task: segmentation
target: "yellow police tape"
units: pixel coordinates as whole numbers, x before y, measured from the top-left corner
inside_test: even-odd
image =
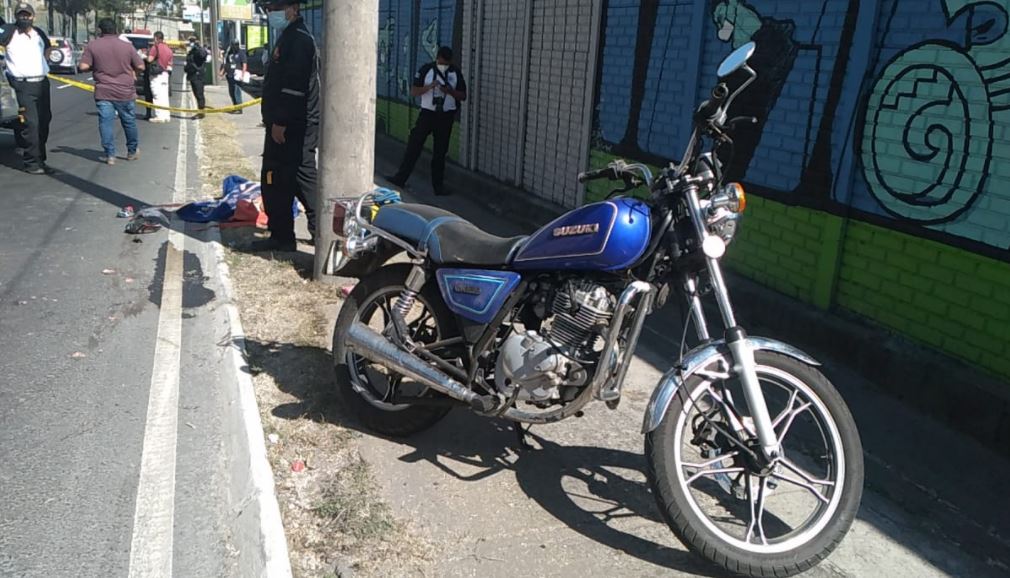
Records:
[[[192,114],[204,114],[227,113],[232,112],[260,104],[262,99],[258,98],[240,105],[234,105],[220,108],[188,109],[162,106],[137,98],[136,102],[148,108],[171,111],[169,112]],[[95,87],[96,86],[52,74],[47,74],[50,79],[90,92],[95,92]]]

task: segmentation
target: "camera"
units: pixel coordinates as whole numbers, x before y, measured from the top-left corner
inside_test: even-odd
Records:
[[[433,104],[437,112],[443,112],[444,110],[445,96],[437,96],[433,98]]]

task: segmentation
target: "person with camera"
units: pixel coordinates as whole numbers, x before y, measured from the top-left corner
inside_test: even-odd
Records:
[[[405,153],[397,173],[387,178],[392,184],[403,187],[410,175],[430,134],[434,134],[431,174],[433,190],[436,195],[446,194],[443,186],[446,156],[448,152],[451,135],[460,103],[467,99],[466,84],[460,70],[452,64],[453,52],[451,48],[444,46],[438,49],[435,62],[426,64],[419,69],[413,81],[411,96],[420,98],[421,111],[411,132]]]
[[[233,105],[237,106],[242,104],[243,100],[241,86],[243,82],[248,82],[245,78],[248,72],[248,63],[245,51],[241,49],[239,40],[234,39],[230,44],[221,67],[220,76],[226,79],[228,84],[229,90]],[[236,114],[242,114],[242,108],[233,112]]]

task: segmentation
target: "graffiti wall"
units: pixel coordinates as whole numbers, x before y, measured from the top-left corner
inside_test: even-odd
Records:
[[[754,200],[728,259],[737,272],[819,307],[852,313],[997,374],[1010,378],[1010,161],[1010,0],[502,0],[380,0],[377,119],[379,131],[405,141],[417,111],[408,91],[412,75],[443,43],[455,47],[472,92],[449,154],[459,160],[458,136],[466,140],[466,166],[524,188],[526,192],[567,208],[603,197],[607,189],[567,189],[577,172],[623,156],[659,166],[678,159],[689,138],[691,113],[716,83],[717,64],[734,49],[753,40],[759,48],[750,62],[760,78],[734,105],[731,115],[758,117],[758,123],[737,128],[733,156],[724,158],[731,176],[744,182]]]
[[[606,10],[594,145],[595,150],[659,163],[677,158],[688,137],[690,112],[715,82],[713,73],[719,60],[736,47],[753,40],[759,47],[752,63],[760,78],[731,112],[760,118],[758,125],[739,130],[730,173],[777,199],[839,213],[853,211],[870,219],[992,255],[1010,248],[1010,189],[998,160],[1007,156],[1001,130],[1010,130],[1010,44],[1007,27],[1010,1],[922,0],[809,0],[801,2],[747,0],[609,0]]]
[[[760,77],[729,113],[759,117],[758,124],[737,131],[734,156],[727,159],[730,174],[760,196],[731,257],[738,270],[780,290],[819,305],[850,310],[974,363],[1010,377],[1010,209],[1010,104],[1010,0],[606,0],[590,165],[602,165],[614,156],[631,157],[659,165],[678,158],[689,137],[691,112],[715,83],[714,72],[723,57],[749,40],[759,46],[751,64]],[[590,201],[604,192],[590,189]]]

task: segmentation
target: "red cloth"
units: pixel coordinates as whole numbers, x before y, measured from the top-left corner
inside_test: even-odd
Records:
[[[136,95],[134,67],[140,67],[143,61],[131,42],[122,40],[116,35],[110,34],[90,41],[86,46],[80,62],[91,66],[96,84],[95,100],[124,101],[133,101]]]
[[[257,197],[253,202],[245,199],[240,199],[237,203],[234,215],[228,224],[235,227],[240,226],[255,226],[259,228],[266,228],[268,223],[267,215],[263,209],[261,198]]]
[[[172,70],[174,56],[170,47],[163,43],[159,43],[152,46],[148,55],[154,55],[162,69],[166,71]]]

